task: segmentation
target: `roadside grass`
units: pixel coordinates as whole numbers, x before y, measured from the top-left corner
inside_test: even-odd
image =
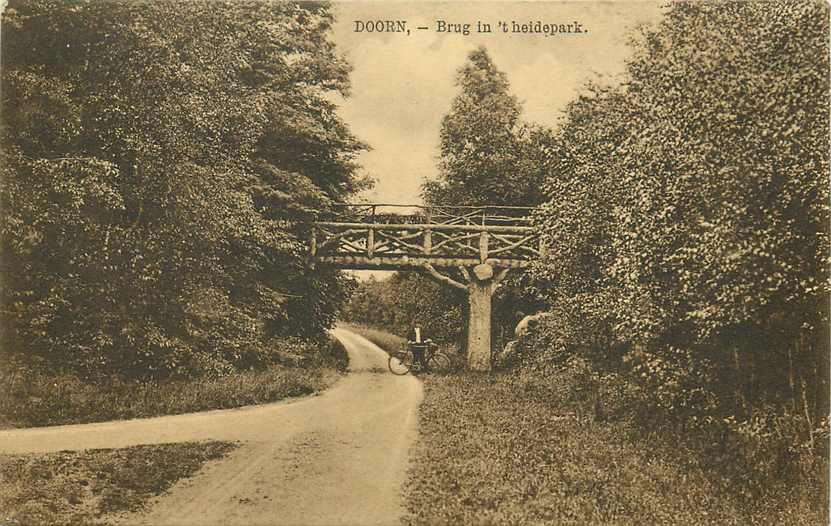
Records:
[[[335,382],[346,369],[349,361],[341,342],[333,342],[327,354],[302,365],[272,365],[262,370],[243,371],[223,376],[172,379],[157,381],[131,381],[113,377],[94,383],[84,381],[73,375],[58,375],[30,372],[25,375],[0,375],[0,427],[25,427],[85,423],[122,419],[140,418],[237,407],[272,402],[291,397],[306,395],[324,390]]]
[[[407,340],[400,336],[381,330],[358,324],[350,323],[346,324],[341,324],[342,327],[358,334],[367,339],[385,351],[389,354],[407,349]]]
[[[120,449],[101,449],[76,452],[66,451],[46,454],[0,455],[0,525],[59,525],[110,524],[117,514],[142,510],[150,498],[164,492],[179,480],[193,475],[208,461],[221,458],[237,447],[235,443],[210,441],[138,446]]]
[[[791,488],[779,485],[763,495],[744,495],[732,490],[729,481],[719,480],[684,461],[683,451],[671,452],[633,440],[625,428],[616,422],[597,422],[526,389],[508,373],[493,376],[464,374],[424,378],[425,396],[419,413],[420,440],[416,447],[405,494],[409,497],[407,522],[412,525],[459,524],[784,524],[810,525],[827,524],[828,518],[819,488]]]

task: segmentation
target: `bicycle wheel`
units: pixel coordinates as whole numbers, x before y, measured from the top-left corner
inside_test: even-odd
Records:
[[[413,359],[412,353],[404,351],[400,351],[394,353],[389,356],[388,363],[389,370],[394,374],[399,375],[406,375],[410,370],[412,365]]]
[[[446,355],[437,351],[436,353],[432,355],[428,363],[429,369],[434,372],[445,372],[449,371],[451,367],[451,363],[450,358]]]

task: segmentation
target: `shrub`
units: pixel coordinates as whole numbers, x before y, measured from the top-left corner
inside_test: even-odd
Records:
[[[578,355],[592,362],[593,366],[606,370],[613,370],[620,366],[623,355],[621,346],[612,341],[608,324],[581,311],[579,303],[574,302],[567,304],[559,304],[546,313],[535,317],[529,325],[523,336],[518,340],[520,357],[519,362],[526,368],[532,368],[544,372],[547,367],[560,365],[574,355]]]
[[[222,368],[218,372],[204,367],[201,375],[139,380],[126,379],[120,375],[100,376],[92,383],[70,373],[58,374],[28,369],[16,370],[0,377],[0,422],[22,426],[37,426],[156,416],[271,402],[288,397],[308,394],[328,387],[340,372],[345,371],[349,362],[346,351],[338,341],[332,339],[316,344],[305,341],[290,341],[279,347],[280,352],[293,351],[296,361],[288,360],[284,363],[264,363],[259,367],[244,371]]]
[[[749,419],[739,420],[706,387],[711,381],[707,374],[712,368],[706,365],[691,366],[696,359],[694,353],[673,349],[669,353],[653,354],[642,353],[635,363],[630,363],[620,372],[600,371],[582,355],[574,351],[559,364],[547,364],[544,371],[538,367],[521,367],[514,376],[513,384],[518,391],[528,393],[541,400],[555,413],[569,407],[578,417],[596,421],[615,421],[625,425],[632,440],[652,448],[660,448],[703,471],[716,483],[724,486],[726,491],[757,497],[779,491],[795,492],[808,500],[827,499],[828,445],[828,420],[824,419],[811,428],[804,414],[785,409],[780,405],[759,406]]]

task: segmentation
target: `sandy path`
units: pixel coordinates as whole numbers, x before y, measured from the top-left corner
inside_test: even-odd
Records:
[[[103,447],[121,447],[138,444],[208,439],[241,440],[243,445],[221,461],[209,464],[193,478],[183,480],[155,501],[146,515],[124,517],[123,524],[171,525],[342,524],[396,524],[403,511],[400,492],[406,473],[409,446],[415,437],[416,410],[423,394],[420,382],[411,376],[397,377],[386,372],[386,355],[369,341],[345,330],[334,330],[350,354],[350,374],[320,396],[294,401],[246,408],[128,421],[23,430],[0,431],[0,452],[26,452]]]

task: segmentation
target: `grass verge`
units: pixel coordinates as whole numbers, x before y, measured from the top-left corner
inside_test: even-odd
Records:
[[[420,409],[420,436],[405,493],[408,497],[409,525],[461,524],[805,524],[827,524],[827,515],[814,490],[803,488],[779,488],[765,495],[740,495],[708,474],[685,465],[679,458],[631,441],[625,429],[613,423],[600,423],[552,405],[534,393],[527,392],[509,375],[453,375],[425,377],[425,397]]]
[[[361,325],[351,323],[342,325],[343,328],[356,333],[367,339],[388,353],[407,350],[407,340],[404,338],[385,331]]]
[[[0,377],[0,427],[25,427],[97,422],[111,420],[149,417],[217,409],[231,408],[277,401],[285,398],[311,394],[326,389],[337,380],[348,365],[348,357],[341,343],[334,340],[325,355],[303,364],[293,366],[273,365],[263,370],[244,371],[224,376],[175,379],[142,382],[111,378],[95,383],[85,382],[72,375],[27,374],[25,378],[8,376]]]
[[[234,443],[213,441],[141,446],[119,449],[107,449],[22,455],[0,455],[0,524],[6,526],[29,525],[60,525],[109,524],[116,514],[142,510],[150,498],[167,490],[180,479],[194,475],[207,461],[221,458],[238,446]]]

